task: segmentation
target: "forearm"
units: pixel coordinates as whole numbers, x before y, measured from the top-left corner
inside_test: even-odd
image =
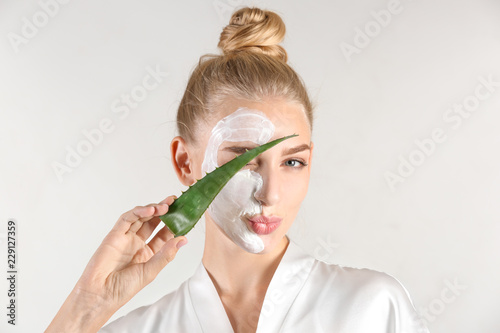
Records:
[[[50,333],[68,332],[83,333],[97,332],[103,326],[116,310],[112,305],[105,302],[101,297],[97,296],[89,295],[80,291],[76,286],[75,289],[71,292],[45,332]]]

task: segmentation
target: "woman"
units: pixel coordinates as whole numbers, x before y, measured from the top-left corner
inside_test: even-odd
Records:
[[[179,134],[171,143],[172,162],[177,176],[184,185],[191,185],[205,174],[249,148],[288,134],[299,134],[260,155],[235,176],[214,200],[206,214],[206,238],[202,261],[194,275],[173,292],[151,305],[137,309],[103,328],[102,332],[347,332],[428,332],[420,323],[406,291],[395,279],[385,274],[365,269],[346,268],[321,262],[309,256],[287,237],[287,233],[307,192],[313,148],[311,140],[312,122],[312,106],[305,88],[297,74],[286,64],[287,54],[279,44],[285,35],[285,24],[275,13],[254,8],[243,8],[234,13],[229,24],[222,32],[219,45],[224,54],[204,56],[192,74],[179,108],[177,117]],[[145,243],[175,198],[169,197],[160,203],[136,208],[122,215],[91,259],[82,276],[54,319],[47,331],[96,332],[123,305],[154,278],[175,256],[179,248],[187,242],[187,237],[174,237],[167,228],[161,229],[149,243]]]

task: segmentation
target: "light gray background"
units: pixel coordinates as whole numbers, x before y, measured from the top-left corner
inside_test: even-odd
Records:
[[[388,10],[388,1],[158,1],[68,1],[16,51],[8,37],[21,34],[24,23],[42,12],[41,1],[1,1],[0,6],[0,217],[1,267],[6,267],[6,222],[13,217],[18,223],[18,326],[6,325],[6,278],[0,278],[0,332],[32,332],[44,330],[74,285],[92,254],[120,215],[135,206],[156,202],[183,189],[174,175],[169,158],[169,144],[175,133],[175,113],[190,72],[202,54],[216,52],[219,35],[234,8],[244,5],[255,5],[278,12],[287,24],[285,44],[290,63],[303,78],[317,107],[314,134],[315,152],[309,193],[290,235],[310,253],[337,264],[382,270],[398,278],[407,287],[419,312],[426,308],[430,315],[429,326],[432,332],[499,332],[500,282],[499,254],[500,137],[499,133],[500,87],[495,88],[457,128],[443,118],[454,103],[472,102],[480,77],[500,82],[500,1],[402,0],[387,26],[373,32],[368,45],[348,59],[341,52],[342,43],[354,44],[357,29],[376,28],[373,11]],[[113,319],[139,306],[153,302],[176,287],[193,273],[201,258],[204,238],[203,221],[188,236],[190,242],[156,280],[114,315]],[[68,146],[74,148],[85,139],[81,131],[94,129],[107,117],[114,127],[82,162],[59,181],[51,165],[55,162],[64,163]],[[411,175],[391,189],[384,176],[388,172],[396,173],[401,159],[419,155],[415,141],[430,138],[434,128],[441,128],[446,137]],[[123,119],[111,109],[114,102],[140,85],[148,69],[158,67],[169,75]],[[462,289],[451,291],[449,284],[459,284]]]

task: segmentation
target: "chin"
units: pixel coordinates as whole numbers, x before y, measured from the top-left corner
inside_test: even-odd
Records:
[[[232,239],[230,238],[231,241],[240,247],[240,248],[249,253],[256,254],[266,253],[266,246],[262,247],[262,245],[261,244],[257,244],[245,242],[240,239]]]
[[[225,233],[228,239],[233,243],[243,250],[249,253],[256,254],[264,254],[272,252],[276,247],[279,244],[280,240],[277,240],[275,235],[270,235],[260,236],[254,233],[251,238],[247,239],[238,236],[232,235],[232,236]]]
[[[285,235],[266,235],[264,236],[259,236],[259,237],[262,241],[264,245],[264,249],[262,251],[258,252],[250,252],[252,253],[261,254],[265,254],[273,252],[280,244]],[[249,252],[251,251],[246,251]]]

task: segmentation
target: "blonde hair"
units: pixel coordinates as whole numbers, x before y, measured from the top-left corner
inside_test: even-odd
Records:
[[[245,7],[234,12],[228,25],[223,29],[218,46],[222,51],[221,55],[206,54],[201,57],[197,66],[193,71],[178,109],[177,118],[177,127],[180,135],[188,142],[196,142],[195,134],[201,120],[207,122],[213,114],[226,98],[231,97],[254,101],[261,101],[265,98],[283,97],[290,102],[298,103],[302,105],[312,131],[313,115],[313,107],[301,78],[287,63],[287,54],[284,48],[278,44],[283,40],[286,31],[284,22],[276,13],[255,8]]]

